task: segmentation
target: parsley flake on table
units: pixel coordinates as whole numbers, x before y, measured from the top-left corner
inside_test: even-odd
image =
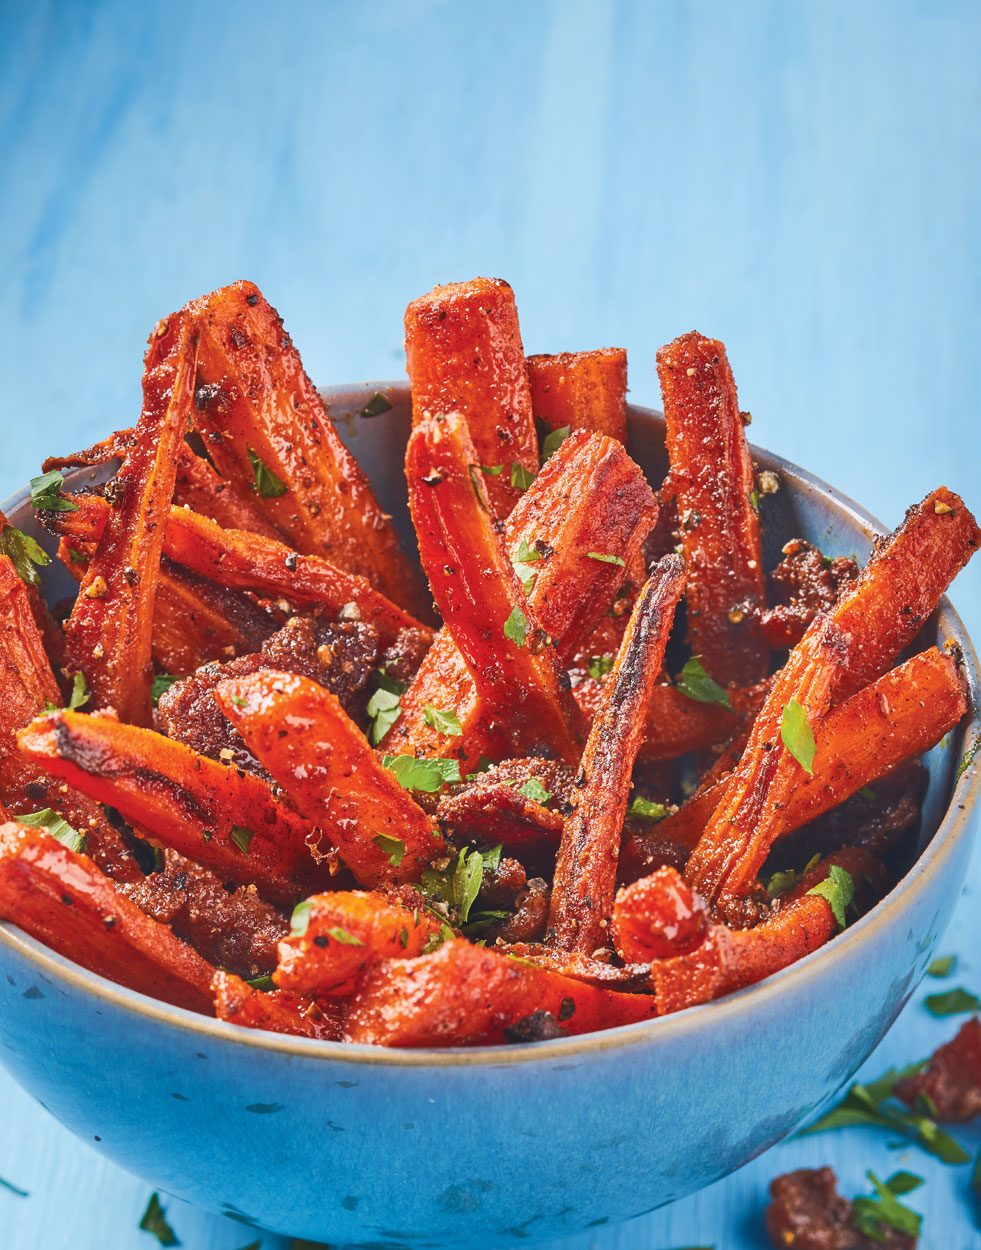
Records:
[[[594,679],[599,680],[610,672],[614,666],[615,658],[611,655],[589,657],[587,664],[587,671],[590,677]]]
[[[365,418],[370,418],[378,416],[387,411],[391,410],[393,406],[389,400],[379,392],[375,392],[373,396],[364,406],[360,411],[360,415]]]
[[[278,498],[284,496],[287,492],[287,488],[284,482],[270,469],[261,460],[251,447],[247,447],[247,454],[252,470],[256,489],[261,498]]]
[[[183,679],[179,676],[164,674],[158,674],[153,677],[151,687],[151,697],[153,706],[157,708],[160,697],[174,684]]]
[[[959,987],[949,991],[926,996],[923,1003],[933,1015],[942,1016],[981,1011],[981,1001],[978,996]]]
[[[38,510],[67,512],[78,510],[78,504],[70,499],[63,497],[60,493],[64,484],[64,476],[59,470],[52,470],[30,480],[31,503]]]
[[[233,826],[230,831],[229,835],[231,840],[244,854],[248,854],[251,841],[254,836],[254,832],[244,827],[238,826]]]
[[[666,805],[647,799],[641,796],[635,796],[628,808],[628,815],[651,822],[657,822],[664,819],[669,813]]]
[[[542,805],[546,803],[551,799],[552,795],[537,778],[531,777],[518,789],[518,793]]]
[[[391,867],[398,867],[404,858],[405,850],[405,843],[400,839],[384,834],[377,834],[372,840],[388,858]]]
[[[436,758],[428,759],[405,755],[391,756],[386,754],[382,760],[383,766],[391,771],[404,789],[434,793],[444,785],[462,782],[459,761],[455,759]]]
[[[813,766],[816,750],[814,734],[805,709],[797,700],[792,698],[783,708],[781,728],[781,739],[789,752],[809,775],[813,776]]]
[[[622,557],[612,554],[589,551],[586,555],[592,559],[600,562],[612,564],[621,567],[625,567],[625,562]]]
[[[883,1183],[871,1170],[866,1173],[876,1192],[876,1197],[859,1197],[853,1200],[853,1219],[855,1227],[862,1233],[877,1241],[884,1240],[883,1227],[915,1237],[919,1236],[922,1220],[921,1216],[899,1202],[897,1195],[908,1193],[920,1187],[924,1182],[922,1178],[907,1172],[899,1172]]]
[[[448,710],[439,709],[431,705],[426,705],[424,709],[424,719],[426,724],[440,733],[449,737],[461,735],[463,731],[459,720],[456,711],[452,709]]]
[[[33,813],[17,814],[15,818],[20,824],[43,829],[73,852],[83,854],[86,849],[86,839],[56,812],[49,807]]]
[[[408,685],[388,675],[382,667],[374,672],[377,685],[366,706],[366,713],[372,723],[369,736],[373,745],[378,745],[401,715],[400,700]]]
[[[536,474],[526,469],[516,462],[512,462],[510,473],[510,482],[512,487],[523,492],[527,490],[536,479]]]
[[[520,608],[515,606],[504,624],[504,636],[520,648],[524,646],[529,626],[528,620]]]
[[[18,575],[27,584],[40,589],[40,578],[36,569],[50,564],[51,558],[33,538],[9,524],[5,524],[0,531],[0,554],[8,557]]]
[[[161,1245],[167,1247],[179,1245],[179,1241],[167,1221],[157,1193],[154,1192],[139,1223],[139,1229],[153,1234]]]
[[[836,864],[831,864],[828,877],[807,891],[808,895],[818,895],[826,899],[840,928],[844,929],[846,925],[846,908],[853,902],[855,890],[853,878],[848,871]]]
[[[709,704],[717,704],[732,712],[731,702],[728,692],[706,673],[700,656],[692,656],[685,664],[678,679],[677,687],[681,693],[694,701]]]
[[[934,959],[927,968],[927,975],[934,978],[944,978],[950,975],[956,965],[957,958],[954,953]]]

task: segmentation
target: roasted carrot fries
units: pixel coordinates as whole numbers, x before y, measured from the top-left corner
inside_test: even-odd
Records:
[[[140,421],[76,455],[50,458],[31,488],[35,510],[79,590],[60,625],[39,593],[47,552],[0,514],[0,916],[77,962],[124,985],[237,1025],[324,1040],[410,1047],[531,1042],[648,1020],[748,986],[817,949],[889,888],[910,863],[925,772],[917,760],[963,720],[970,698],[957,648],[915,647],[921,628],[981,537],[962,500],[940,487],[875,547],[864,573],[790,535],[777,568],[764,568],[761,532],[775,475],[756,476],[724,345],[693,331],[660,351],[670,473],[651,485],[627,449],[626,354],[619,349],[525,357],[513,294],[506,282],[480,279],[438,288],[410,304],[404,320],[413,423],[405,455],[406,489],[423,571],[442,624],[436,631],[421,579],[332,423],[276,313],[253,284],[241,281],[190,303],[157,325],[147,350]],[[61,470],[86,467],[84,493],[73,492]]]

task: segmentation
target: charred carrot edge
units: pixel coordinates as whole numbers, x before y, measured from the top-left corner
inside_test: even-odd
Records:
[[[537,620],[496,531],[485,495],[479,463],[462,417],[453,415],[418,423],[410,436],[405,457],[410,509],[419,541],[420,557],[442,617],[468,667],[482,705],[482,731],[501,744],[502,754],[534,754],[534,748],[548,747],[559,758],[574,764],[581,754],[580,715],[569,691],[569,682],[547,634]]]
[[[882,869],[874,857],[857,848],[846,848],[814,867],[778,912],[755,928],[742,930],[720,924],[710,925],[704,941],[690,952],[654,961],[650,969],[660,1015],[712,1000],[757,982],[804,957],[828,941],[838,927],[827,899],[807,892],[828,876],[832,863],[842,866],[857,881]]]
[[[634,763],[644,732],[644,719],[652,688],[659,675],[675,609],[685,585],[685,567],[679,556],[668,556],[659,564],[636,602],[607,687],[604,703],[593,724],[582,760],[575,810],[565,819],[552,886],[549,916],[549,944],[588,955],[607,944],[608,935],[603,932],[614,902],[617,859]]]
[[[229,589],[177,565],[164,556],[161,565],[153,620],[152,653],[155,664],[166,673],[182,676],[209,662],[256,652],[284,618],[261,607],[246,593]]]
[[[617,893],[610,922],[610,929],[616,951],[625,962],[643,963],[677,955],[694,948],[704,939],[708,925],[708,911],[703,901],[695,895],[674,867],[663,866],[648,876],[621,888]]]
[[[438,815],[441,826],[451,834],[454,827],[466,830],[467,836],[493,845],[500,841],[505,849],[531,850],[556,846],[561,836],[563,824],[562,816],[523,794],[512,785],[502,781],[494,784],[467,788],[455,795],[448,796],[440,801]]]
[[[931,748],[960,721],[967,709],[966,685],[952,658],[933,648],[910,659],[833,709],[814,728],[816,748],[814,776],[804,776],[791,795],[780,822],[780,837],[835,807],[906,760]],[[658,825],[659,834],[683,846],[693,849],[722,797],[731,774],[727,773],[696,791],[682,807]]]
[[[459,412],[466,420],[477,454],[474,463],[502,470],[486,479],[488,503],[495,517],[506,518],[520,496],[520,488],[512,484],[512,465],[534,476],[538,469],[538,448],[516,306],[512,288],[502,280],[478,278],[473,281],[437,287],[409,304],[405,314],[405,348],[411,389],[414,424],[433,417]]]
[[[343,1005],[339,1002],[319,1003],[312,999],[285,990],[261,991],[254,988],[234,974],[219,971],[213,974],[212,991],[215,1015],[220,1019],[238,1026],[328,1041],[341,1041]]]
[[[201,340],[194,420],[216,469],[242,495],[248,497],[299,553],[327,556],[334,565],[368,580],[392,600],[423,616],[430,608],[419,578],[401,550],[389,519],[381,510],[360,467],[342,443],[278,315],[253,283],[238,281],[189,304],[186,310],[201,321]]]
[[[0,918],[10,921],[63,956],[111,980],[170,1003],[211,1015],[210,983],[214,970],[194,950],[176,938],[170,929],[145,915],[84,855],[72,851],[43,830],[11,822],[0,826]]]
[[[423,868],[443,850],[443,841],[434,823],[414,802],[389,769],[384,768],[359,729],[346,714],[335,695],[307,678],[268,669],[222,682],[215,688],[214,697],[253,753],[284,790],[301,814],[317,821],[361,886],[418,880]],[[399,844],[397,849],[385,849],[389,841]]]
[[[195,326],[189,318],[178,315],[159,325],[150,339],[144,375],[144,404],[135,442],[116,478],[116,503],[110,508],[100,543],[86,570],[71,615],[65,625],[67,666],[84,674],[95,708],[113,707],[121,719],[134,724],[148,724],[151,719],[150,685],[152,676],[151,648],[152,622],[165,519],[173,492],[178,451],[183,439],[192,403],[196,350]]]
[[[626,412],[627,352],[619,347],[587,351],[528,356],[526,360],[533,415],[551,430],[567,427],[573,430],[585,429],[606,435],[625,444],[627,439]]]
[[[656,355],[666,419],[666,439],[680,522],[681,544],[690,569],[687,596],[689,638],[694,653],[701,656],[707,672],[720,683],[745,685],[760,680],[767,671],[768,649],[751,630],[756,611],[766,606],[758,515],[751,498],[756,486],[733,376],[723,344],[692,331],[660,349]]]
[[[527,942],[495,945],[495,950],[595,987],[619,992],[648,994],[653,992],[650,974],[650,961],[618,965],[575,952],[562,950],[542,944]]]
[[[64,635],[60,626],[55,620],[42,595],[39,585],[25,582],[25,590],[32,615],[38,631],[42,637],[46,656],[50,664],[57,665],[62,661],[64,649]],[[0,535],[10,524],[9,520],[0,509]]]
[[[42,464],[42,471],[61,470],[74,467],[96,467],[116,458],[123,459],[136,443],[137,431],[131,427],[112,432],[108,437],[81,451],[63,456],[52,456],[45,459]]]
[[[276,901],[292,902],[299,891],[314,892],[328,875],[316,865],[321,832],[274,797],[268,785],[257,777],[199,755],[185,745],[144,728],[70,711],[57,711],[35,721],[17,734],[20,749],[26,756],[96,800],[116,808],[127,821],[140,826],[142,836],[212,868],[226,881],[257,885],[261,893]]]
[[[304,994],[334,996],[352,992],[358,976],[368,967],[384,959],[411,958],[421,954],[429,939],[440,933],[441,923],[423,911],[410,909],[372,893],[354,892],[337,892],[318,895],[306,900],[305,929],[300,933],[295,932],[278,944],[278,964],[272,978],[278,987]]]
[[[454,939],[432,954],[414,959],[386,961],[371,968],[349,1006],[345,1028],[346,1041],[406,1047],[489,1044],[508,1040],[504,1029],[537,1011],[549,1012],[565,1034],[578,1034],[648,1019],[655,1013],[654,999],[648,995],[620,993],[595,987],[541,967]]]
[[[781,740],[782,711],[793,699],[815,727],[826,713],[834,697],[875,679],[898,651],[912,639],[954,575],[966,563],[981,538],[976,522],[958,497],[942,487],[913,509],[893,536],[879,544],[860,579],[846,590],[830,613],[816,619],[775,678],[740,761],[685,870],[686,881],[715,905],[722,897],[735,898],[749,889],[779,832],[790,797],[804,777],[804,770]]]
[[[186,506],[194,511],[211,519],[224,528],[254,532],[275,540],[281,540],[282,535],[255,504],[253,498],[239,492],[232,483],[221,478],[207,461],[194,453],[185,441],[180,447],[173,502],[180,507]]]
[[[42,636],[38,629],[26,587],[7,556],[0,557],[0,668],[13,670],[19,677],[29,697],[38,709],[42,709],[47,701],[57,705],[61,703],[61,694],[46,653]],[[4,697],[2,710],[5,720],[9,715],[8,699]]]

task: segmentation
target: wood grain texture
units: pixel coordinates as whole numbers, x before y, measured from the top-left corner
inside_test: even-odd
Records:
[[[311,377],[322,383],[401,374],[404,305],[434,284],[494,273],[515,286],[527,352],[556,352],[616,343],[629,349],[632,401],[658,405],[654,351],[694,325],[726,342],[754,440],[806,465],[896,525],[906,505],[942,481],[970,496],[977,474],[974,361],[981,322],[981,130],[978,126],[981,7],[964,0],[824,0],[819,4],[707,0],[502,0],[479,9],[445,0],[377,0],[367,5],[298,0],[283,13],[243,0],[233,10],[181,0],[165,7],[99,0],[76,4],[0,5],[0,151],[8,192],[0,200],[0,498],[22,485],[48,453],[72,450],[139,416],[142,345],[158,316],[223,283],[249,276],[283,312]],[[965,1168],[947,1168],[918,1151],[888,1152],[885,1135],[855,1130],[788,1141],[710,1189],[632,1224],[552,1244],[551,1250],[661,1250],[688,1245],[763,1250],[765,1185],[778,1171],[832,1162],[846,1194],[862,1191],[867,1166],[884,1176],[901,1166],[928,1178],[910,1203],[925,1214],[925,1246],[976,1245]],[[25,1200],[0,1187],[0,1250],[145,1250],[155,1242],[136,1227],[151,1189],[84,1147],[0,1072],[0,1176],[32,1192]],[[922,989],[863,1070],[867,1077],[925,1054],[953,1030],[921,1007]],[[168,1214],[184,1247],[237,1250],[258,1237],[247,1228],[169,1201]],[[942,949],[962,952],[957,982],[981,990],[977,909],[980,855]],[[981,563],[961,577],[953,593],[971,631],[981,633]],[[263,1236],[263,1250],[287,1250],[284,1239]]]

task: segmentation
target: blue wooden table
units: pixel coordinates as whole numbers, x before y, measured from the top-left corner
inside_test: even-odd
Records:
[[[401,313],[408,300],[434,284],[487,273],[514,284],[529,352],[621,344],[629,349],[632,398],[656,405],[655,348],[693,325],[726,341],[755,440],[818,472],[894,525],[906,506],[943,480],[978,509],[977,346],[981,338],[981,126],[981,7],[969,0],[754,0],[683,3],[514,0],[259,4],[34,3],[0,5],[0,340],[0,499],[34,473],[44,454],[87,444],[138,412],[141,350],[155,319],[189,298],[237,277],[253,277],[283,313],[313,377],[322,383],[394,376],[401,367]],[[788,1167],[831,1162],[849,1194],[862,1190],[866,1167],[883,1175],[901,1165],[928,1178],[910,1202],[925,1213],[924,1247],[961,1250],[981,1243],[966,1194],[967,1168],[947,1168],[919,1152],[897,1153],[874,1131],[854,1130],[786,1142],[715,1187],[633,1225],[562,1243],[569,1250],[658,1250],[698,1244],[744,1250],[764,1245],[761,1217],[768,1179]],[[150,1191],[68,1134],[0,1073],[0,1175],[30,1196],[0,1186],[0,1250],[146,1250],[157,1243],[136,1228]],[[923,1055],[955,1028],[923,1010],[920,992],[868,1064],[867,1074]],[[956,982],[981,991],[978,857],[944,948],[962,953]],[[235,1250],[256,1239],[251,1230],[169,1201],[168,1212],[182,1243],[193,1250]],[[981,564],[962,575],[953,596],[976,636],[981,635]]]

